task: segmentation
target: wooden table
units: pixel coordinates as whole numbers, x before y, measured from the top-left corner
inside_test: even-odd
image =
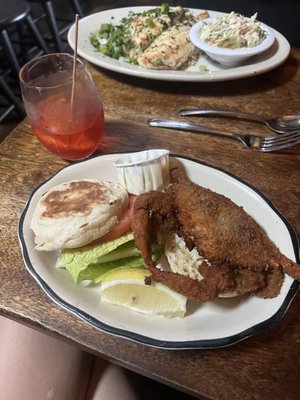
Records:
[[[153,348],[99,331],[53,303],[28,273],[23,263],[17,235],[18,219],[28,197],[33,189],[66,163],[62,160],[48,153],[33,136],[26,119],[2,142],[0,150],[1,159],[0,172],[1,207],[0,226],[1,230],[0,313],[8,317],[61,339],[127,368],[200,398],[230,400],[278,399],[295,400],[300,398],[300,294],[295,298],[282,320],[266,331],[232,346],[223,349],[171,351]],[[146,127],[146,120],[150,117],[176,118],[179,109],[190,106],[236,110],[257,113],[267,117],[279,114],[300,113],[300,49],[293,49],[287,61],[277,69],[259,76],[224,83],[177,83],[153,81],[124,76],[91,67],[91,71],[102,95],[106,116],[106,152],[130,151],[151,148],[168,148],[171,152],[195,158],[229,171],[257,188],[272,201],[290,222],[300,238],[300,145],[278,153],[262,154],[245,149],[240,143],[228,139]],[[268,133],[267,128],[257,124],[219,119],[204,120],[208,126],[237,131]]]

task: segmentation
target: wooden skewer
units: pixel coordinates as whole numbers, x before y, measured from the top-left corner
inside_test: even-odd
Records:
[[[77,13],[75,16],[75,42],[73,60],[73,70],[72,83],[71,102],[71,111],[73,107],[74,95],[75,90],[76,72],[76,66],[77,56],[78,38],[78,24],[79,16]]]

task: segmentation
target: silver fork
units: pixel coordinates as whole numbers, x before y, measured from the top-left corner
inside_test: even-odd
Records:
[[[160,119],[149,119],[147,122],[150,127],[157,127],[196,132],[196,133],[213,134],[238,140],[247,148],[263,152],[267,152],[276,151],[293,146],[300,143],[300,131],[281,135],[279,136],[265,136],[237,134],[210,128],[205,126],[176,120]]]

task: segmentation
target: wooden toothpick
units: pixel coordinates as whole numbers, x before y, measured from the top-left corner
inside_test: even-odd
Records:
[[[76,66],[77,56],[78,38],[78,24],[79,16],[77,13],[75,16],[75,42],[73,60],[73,66],[72,83],[71,102],[71,109],[73,108],[74,94],[75,90],[76,74]]]

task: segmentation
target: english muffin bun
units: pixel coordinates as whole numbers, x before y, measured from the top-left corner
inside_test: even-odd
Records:
[[[89,179],[85,180],[75,180],[60,184],[52,188],[41,197],[34,211],[31,223],[31,228],[35,235],[35,239],[36,249],[42,251],[50,251],[81,247],[101,237],[110,231],[114,225],[116,225],[123,211],[128,207],[129,201],[127,191],[119,184],[110,182]]]

